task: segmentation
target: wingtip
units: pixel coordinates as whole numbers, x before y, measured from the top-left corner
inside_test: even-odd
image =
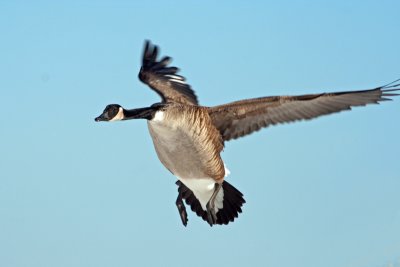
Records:
[[[176,67],[168,67],[172,60],[170,56],[165,56],[158,61],[157,59],[159,55],[159,47],[151,42],[152,41],[146,39],[144,42],[144,49],[142,59],[142,65],[138,76],[141,81],[147,84],[160,95],[164,101],[168,100],[197,105],[198,103],[198,99],[191,87],[185,81],[184,77],[176,74],[180,70]],[[164,80],[161,85],[154,81],[158,79]],[[150,80],[152,76],[155,80]],[[166,83],[165,79],[171,83]],[[169,75],[174,77],[169,77],[165,75]],[[165,86],[168,88],[160,88]],[[178,95],[178,97],[174,96]]]
[[[386,89],[385,91],[390,91],[388,90],[387,89],[399,90],[400,88],[398,88],[400,85],[400,83],[398,83],[400,80],[400,79],[396,79],[398,80],[395,80],[391,82],[380,87],[377,88],[382,89]]]
[[[400,95],[399,93],[394,93],[392,92],[396,92],[400,91],[400,88],[394,88],[390,89],[382,90],[382,99],[380,100],[392,100],[391,96],[392,97],[396,97]],[[399,86],[398,84],[397,86]]]
[[[153,62],[156,61],[158,53],[158,46],[153,44],[150,40],[146,39],[145,38],[144,51],[143,49],[142,65],[144,65],[149,62]]]
[[[147,39],[145,39],[144,44],[144,50],[145,52],[148,51],[149,48],[151,44],[151,41]]]

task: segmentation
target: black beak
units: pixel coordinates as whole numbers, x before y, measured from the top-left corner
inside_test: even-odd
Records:
[[[96,123],[97,122],[102,121],[108,121],[108,120],[104,115],[104,113],[99,116],[95,118]]]

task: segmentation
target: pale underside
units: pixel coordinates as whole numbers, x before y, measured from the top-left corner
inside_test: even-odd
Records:
[[[163,165],[191,190],[199,201],[203,209],[206,210],[206,206],[211,197],[214,190],[215,183],[222,183],[225,173],[225,168],[222,160],[219,154],[222,148],[218,131],[211,124],[207,113],[205,119],[200,113],[206,112],[199,107],[193,107],[193,112],[169,107],[167,111],[158,111],[153,120],[148,121],[148,127],[158,156]],[[219,190],[215,203],[216,211],[222,208],[223,196],[223,190]]]

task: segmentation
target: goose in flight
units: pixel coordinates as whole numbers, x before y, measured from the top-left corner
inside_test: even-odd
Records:
[[[126,109],[117,104],[107,105],[103,112],[95,121],[115,121],[135,119],[146,119],[156,152],[160,161],[171,173],[177,177],[178,195],[176,203],[182,222],[186,226],[188,220],[184,200],[194,212],[211,226],[218,224],[227,224],[234,221],[242,211],[242,206],[245,202],[242,193],[226,181],[225,177],[229,174],[220,155],[226,141],[243,137],[268,126],[283,123],[312,119],[320,116],[351,109],[353,107],[377,103],[388,100],[393,96],[399,95],[393,92],[400,90],[400,79],[386,85],[367,90],[313,94],[294,96],[273,96],[248,99],[212,107],[200,106],[196,95],[184,77],[178,74],[179,69],[168,65],[172,60],[168,56],[158,59],[158,47],[146,40],[142,61],[142,66],[139,73],[139,79],[156,92],[161,98],[161,102],[153,104],[149,107],[134,109]]]

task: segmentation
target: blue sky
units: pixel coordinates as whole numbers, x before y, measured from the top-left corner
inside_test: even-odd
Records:
[[[0,266],[10,267],[79,266],[240,266],[368,267],[400,266],[400,138],[400,99],[306,122],[271,127],[248,137],[227,143],[222,156],[232,173],[228,180],[244,194],[247,202],[239,219],[228,226],[211,228],[190,212],[188,228],[182,226],[175,206],[176,192],[175,179],[158,161],[144,121],[131,121],[109,124],[92,121],[108,103],[118,103],[128,108],[143,107],[159,101],[158,96],[137,80],[144,38],[150,39],[161,47],[162,54],[170,55],[197,93],[202,105],[214,105],[251,97],[325,92],[373,88],[400,78],[399,1],[210,1],[195,2],[183,1],[4,1],[0,3],[0,97],[2,108],[0,119]]]

